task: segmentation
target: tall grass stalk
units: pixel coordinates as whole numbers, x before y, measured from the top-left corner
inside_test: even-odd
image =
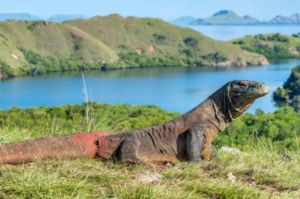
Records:
[[[85,105],[86,103],[86,125],[88,133],[90,131],[89,118],[90,111],[89,108],[89,101],[88,92],[85,79],[84,72],[81,73],[82,75],[83,90]]]

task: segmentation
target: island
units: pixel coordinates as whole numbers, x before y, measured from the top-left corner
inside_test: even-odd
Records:
[[[95,69],[101,70],[131,68],[135,67],[182,66],[203,66],[207,65],[215,67],[241,66],[254,65],[263,65],[268,63],[267,59],[263,56],[256,53],[248,52],[233,44],[214,40],[192,29],[179,27],[171,24],[159,19],[148,18],[125,17],[115,14],[103,17],[98,16],[87,19],[80,19],[67,21],[62,23],[58,23],[46,21],[29,21],[25,20],[0,22],[0,76],[2,79],[21,75],[34,75],[43,74],[48,72]]]
[[[296,13],[291,15],[292,16],[286,16],[278,15],[269,20],[260,20],[250,15],[246,15],[242,16],[239,15],[235,12],[231,10],[220,10],[213,14],[212,16],[204,18],[200,18],[188,16],[183,16],[178,18],[173,21],[172,22],[172,23],[183,26],[189,26],[210,25],[286,25],[293,24],[291,25],[300,24],[300,14]]]

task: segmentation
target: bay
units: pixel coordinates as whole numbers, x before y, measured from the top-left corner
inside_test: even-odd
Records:
[[[115,104],[124,103],[134,105],[156,105],[170,111],[183,112],[187,111],[197,105],[225,83],[235,79],[243,79],[260,81],[268,84],[271,90],[270,94],[256,101],[249,111],[252,112],[259,108],[265,111],[272,111],[276,108],[272,100],[272,93],[277,87],[281,86],[288,77],[292,68],[300,63],[300,59],[290,59],[286,60],[273,60],[271,64],[266,66],[257,66],[242,68],[238,68],[220,69],[211,67],[203,68],[183,68],[179,67],[161,68],[155,67],[151,68],[105,71],[95,71],[83,72],[89,100],[98,102]],[[7,109],[14,106],[21,107],[49,106],[69,104],[79,104],[85,101],[85,95],[82,74],[79,72],[61,73],[32,77],[20,77],[0,82],[0,109]]]

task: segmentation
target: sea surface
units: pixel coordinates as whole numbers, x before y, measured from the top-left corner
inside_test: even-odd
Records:
[[[83,76],[81,72],[65,73],[57,73],[33,77],[20,77],[0,82],[0,108],[7,109],[14,106],[23,107],[48,106],[70,104],[78,104],[84,102],[87,95],[89,100],[106,103],[110,103],[114,104],[123,103],[135,105],[146,105],[144,104],[156,105],[170,111],[183,112],[187,111],[197,105],[225,83],[231,80],[238,79],[257,80],[268,84],[272,92],[268,95],[256,101],[249,111],[253,113],[257,108],[267,111],[272,111],[276,108],[272,100],[271,94],[277,87],[281,86],[288,77],[292,68],[300,63],[300,59],[292,59],[288,60],[273,60],[271,64],[266,66],[256,66],[244,68],[219,69],[211,67],[205,68],[154,68],[119,70],[109,71],[105,72],[97,71],[84,72]]]
[[[290,35],[300,32],[300,25],[203,25],[199,26],[191,26],[189,27],[200,32],[212,38],[219,40],[226,41],[234,39],[243,37],[247,35],[254,35],[268,33],[278,33]]]

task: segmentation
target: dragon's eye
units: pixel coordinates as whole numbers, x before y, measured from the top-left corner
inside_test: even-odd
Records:
[[[239,86],[243,88],[247,86],[247,84],[246,83],[241,81],[241,82],[238,83]]]

